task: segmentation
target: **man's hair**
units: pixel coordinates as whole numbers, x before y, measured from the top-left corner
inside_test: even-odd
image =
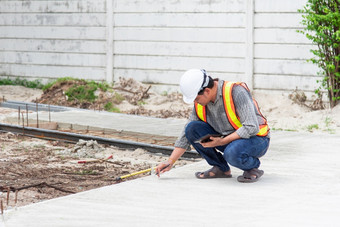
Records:
[[[212,79],[209,75],[208,77],[208,81],[209,79],[208,85],[199,92],[198,95],[202,95],[204,92],[205,88],[210,88],[210,89],[214,87],[214,81],[218,80],[217,81],[219,80],[217,79]]]
[[[207,87],[208,88],[213,88],[214,86],[214,81],[216,80],[213,79],[209,76],[208,75],[209,81]]]

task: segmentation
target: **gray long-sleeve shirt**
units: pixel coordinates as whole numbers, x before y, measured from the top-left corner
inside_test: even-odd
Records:
[[[232,97],[234,102],[235,108],[237,115],[240,119],[242,125],[239,129],[235,130],[229,122],[226,114],[223,102],[222,92],[224,80],[219,80],[217,90],[217,94],[214,104],[213,102],[207,103],[206,109],[207,123],[218,133],[224,135],[228,135],[236,131],[237,134],[242,138],[248,138],[256,135],[259,131],[259,125],[265,123],[261,116],[258,112],[255,106],[251,96],[249,92],[243,87],[239,85],[234,86],[232,93]],[[201,120],[197,116],[194,106],[188,121],[175,143],[175,147],[181,147],[179,148],[189,149],[190,144],[185,135],[185,128],[189,122]]]

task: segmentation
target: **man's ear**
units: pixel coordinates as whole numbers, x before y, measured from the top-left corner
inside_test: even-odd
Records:
[[[211,89],[209,88],[205,88],[204,90],[207,94],[209,96],[211,92]]]

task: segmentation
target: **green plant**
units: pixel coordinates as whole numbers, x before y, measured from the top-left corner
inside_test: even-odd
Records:
[[[120,113],[120,112],[119,108],[115,107],[112,103],[113,102],[109,102],[104,105],[104,109],[109,112],[113,112]]]
[[[120,94],[115,92],[114,98],[114,102],[117,104],[123,103],[121,102],[126,99],[123,97],[125,96],[123,96]]]
[[[38,80],[28,81],[30,80],[24,79],[16,78],[13,80],[9,78],[3,78],[5,79],[0,79],[0,85],[18,85],[30,88],[34,88],[41,89],[43,88],[43,84]]]
[[[335,132],[335,130],[331,128],[331,125],[333,121],[332,120],[330,117],[326,117],[325,120],[326,131],[330,133],[330,134],[334,134]]]
[[[97,88],[99,88],[103,91],[105,92],[109,90],[110,89],[110,85],[106,82],[97,83],[93,81],[90,81],[94,83],[99,87]]]
[[[99,83],[95,81],[91,80],[78,79],[69,77],[63,77],[65,78],[60,78],[56,80],[45,85],[42,89],[45,91],[50,88],[56,84],[60,84],[69,82],[70,80],[71,82],[75,81],[73,86],[72,86],[65,91],[65,95],[67,95],[69,101],[77,100],[81,102],[86,101],[90,102],[94,102],[97,98],[95,92],[99,89],[104,92],[108,91],[108,90],[112,89],[110,85],[108,83],[104,82]]]
[[[307,130],[310,132],[313,132],[313,129],[319,129],[319,128],[318,124],[312,124],[307,126]]]
[[[77,175],[98,175],[99,173],[97,171],[93,170],[81,170],[77,171],[72,172]]]
[[[137,103],[137,105],[141,106],[147,104],[145,101],[141,100],[140,99]]]
[[[168,92],[167,91],[163,91],[161,94],[161,96],[168,96]]]
[[[48,83],[42,87],[43,92],[44,91],[48,89],[53,86],[53,85],[57,83],[61,83],[66,81],[70,81],[77,80],[77,79],[70,77],[62,77],[64,78],[59,78],[56,80]]]
[[[340,69],[339,65],[340,57],[340,12],[339,14],[340,4],[339,0],[308,0],[306,6],[298,12],[303,13],[303,18],[302,23],[305,27],[304,29],[298,32],[305,34],[308,39],[312,41],[312,43],[317,45],[317,50],[311,50],[315,57],[309,60],[318,66],[322,71],[319,73],[324,77],[322,78],[320,87],[315,91],[318,95],[321,91],[321,87],[327,89],[329,98],[330,106],[334,107],[340,99]]]
[[[97,97],[95,94],[96,89],[97,91],[97,87],[95,84],[89,83],[90,84],[82,85],[75,85],[69,88],[65,93],[68,97],[70,101],[75,100],[75,99],[81,101],[88,101],[93,102]]]
[[[327,128],[329,128],[332,122],[332,119],[330,117],[326,117],[325,120],[325,124]]]

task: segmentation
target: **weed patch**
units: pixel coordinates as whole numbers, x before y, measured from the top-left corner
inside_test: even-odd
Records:
[[[38,80],[30,81],[26,79],[23,79],[17,78],[13,80],[9,78],[4,78],[6,79],[0,79],[0,85],[6,85],[23,86],[29,88],[31,88],[42,89],[44,85]]]

